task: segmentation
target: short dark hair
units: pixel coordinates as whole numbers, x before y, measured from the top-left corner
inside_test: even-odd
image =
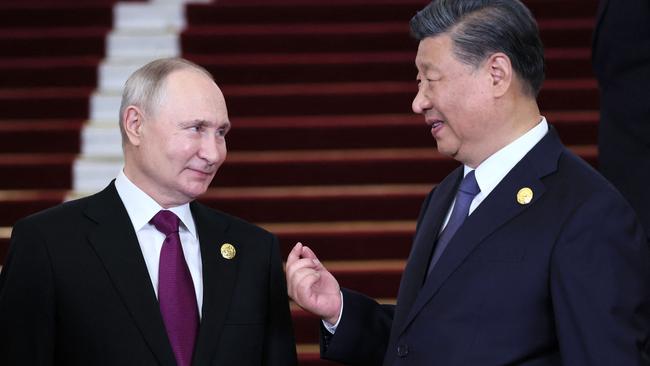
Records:
[[[459,61],[477,67],[494,52],[502,52],[508,56],[515,72],[523,80],[525,92],[536,98],[544,79],[544,52],[537,25],[529,9],[518,0],[434,0],[413,17],[410,22],[412,36],[418,40],[445,34],[449,34],[453,42],[455,55]]]

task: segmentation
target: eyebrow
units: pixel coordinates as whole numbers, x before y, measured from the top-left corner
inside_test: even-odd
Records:
[[[418,62],[416,59],[415,65],[416,63],[416,68],[421,69],[423,69],[423,71],[438,71],[434,64],[428,61]]]
[[[224,121],[226,122],[216,123],[208,120],[196,119],[195,120],[185,121],[179,122],[179,126],[183,127],[187,127],[198,124],[205,126],[211,126],[216,125],[217,128],[224,128],[229,130],[231,128],[231,124],[229,120]]]

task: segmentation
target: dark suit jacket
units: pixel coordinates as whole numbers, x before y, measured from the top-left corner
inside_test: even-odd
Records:
[[[96,195],[63,204],[19,221],[14,227],[8,259],[0,277],[0,365],[158,365],[173,366],[175,361],[166,333],[153,287],[130,220],[112,182],[106,189]],[[200,240],[203,274],[204,293],[201,322],[192,365],[296,365],[296,355],[285,282],[276,238],[262,229],[193,201],[191,208]],[[225,242],[232,243],[237,249],[236,257],[230,261],[220,255],[220,245]]]
[[[650,0],[601,0],[594,36],[593,49],[593,63],[594,71],[598,79],[601,93],[599,136],[599,169],[622,193],[637,212],[648,235],[650,235],[650,194],[648,194],[648,182],[650,182]]]
[[[517,164],[466,220],[425,282],[426,270],[435,239],[462,176],[462,167],[453,172],[432,191],[424,203],[410,256],[401,281],[396,307],[382,306],[362,295],[345,290],[343,315],[336,333],[331,337],[322,336],[322,357],[356,365],[405,365],[484,366],[510,365],[543,366],[557,365],[576,366],[649,365],[640,351],[648,346],[650,319],[650,251],[632,209],[609,183],[583,161],[562,146],[552,128],[549,133]],[[524,187],[530,187],[535,194],[530,204],[522,205],[516,201],[517,192]]]

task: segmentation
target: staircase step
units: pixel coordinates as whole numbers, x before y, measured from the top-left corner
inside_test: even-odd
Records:
[[[51,87],[83,87],[90,88],[95,86],[97,82],[97,69],[101,59],[97,57],[60,58],[42,58],[28,58],[0,59],[0,79],[4,88]]]
[[[17,7],[15,8],[32,7],[36,8],[43,7],[58,6],[67,5],[72,6],[80,4],[79,0],[3,0],[2,7],[7,8]],[[86,0],[82,3],[85,5],[94,4],[99,4],[110,5],[115,3],[118,1],[135,2],[139,2],[143,0]]]
[[[336,83],[322,84],[315,83],[271,85],[222,85],[222,89],[226,97],[230,115],[238,117],[247,116],[298,115],[365,114],[369,113],[378,114],[411,113],[411,103],[416,91],[415,82],[401,82]],[[546,80],[538,99],[541,110],[589,110],[597,109],[599,95],[596,81],[592,79],[574,79],[570,80]]]
[[[80,150],[80,131],[84,122],[80,120],[73,121],[69,120],[41,120],[31,121],[27,120],[25,121],[0,121],[0,154],[13,153],[78,153]]]
[[[95,27],[100,26],[108,28],[112,27],[113,11],[113,0],[109,1],[97,1],[93,2],[87,1],[82,2],[76,1],[61,2],[52,0],[48,2],[39,2],[37,3],[21,1],[12,2],[7,0],[3,0],[3,2],[0,6],[0,29],[45,29],[67,27]]]
[[[75,88],[44,88],[0,89],[0,110],[2,114],[1,118],[4,120],[41,119],[67,119],[80,120],[87,119],[89,115],[89,98],[92,92],[93,88],[85,87],[79,87]]]
[[[274,84],[312,82],[349,82],[396,81],[414,81],[416,71],[414,65],[415,49],[409,51],[399,52],[333,53],[285,54],[221,54],[199,55],[186,54],[185,57],[207,68],[215,77],[218,84]],[[551,49],[546,51],[546,77],[551,79],[593,78],[590,60],[590,51],[587,47],[576,49]]]
[[[190,4],[187,8],[186,16],[189,24],[198,25],[257,23],[275,23],[322,22],[341,23],[357,21],[362,22],[373,22],[385,20],[404,19],[405,24],[419,10],[423,8],[429,1],[422,0],[310,0],[221,0],[217,3],[203,4]],[[538,19],[557,18],[593,17],[596,13],[597,1],[593,0],[528,0],[524,1]],[[559,13],[556,9],[563,9]]]
[[[45,30],[0,30],[0,59],[27,57],[102,57],[105,52],[105,37],[110,28],[105,27],[78,28],[70,27]]]
[[[248,188],[243,189],[233,188],[222,188],[212,189],[198,199],[207,205],[254,222],[299,222],[322,221],[395,220],[416,220],[422,202],[432,185],[415,185],[357,186],[308,187]]]
[[[189,26],[180,36],[184,54],[201,55],[220,53],[290,53],[325,52],[358,52],[417,51],[417,42],[409,36],[408,24],[404,21],[396,22],[375,23],[317,24],[312,23],[298,24],[278,24]],[[550,48],[569,47],[574,48],[590,46],[594,20],[590,18],[565,20],[557,19],[539,22],[540,34],[545,47]]]
[[[301,242],[314,250],[322,260],[353,260],[362,258],[371,260],[386,259],[407,259],[415,229],[415,220],[409,221],[357,221],[335,222],[303,222],[261,224],[261,226],[277,235],[281,243],[282,257],[285,258],[296,243]]]
[[[33,190],[0,190],[0,227],[8,227],[13,225],[15,221],[28,215],[59,204],[63,202],[67,192],[63,190],[45,190],[39,187]],[[3,237],[8,240],[8,236],[7,231]],[[0,231],[0,234],[4,233]]]
[[[0,181],[0,190],[7,189],[13,190],[36,189],[70,189],[72,182],[72,163],[75,158],[75,154],[43,154],[31,153],[29,154],[0,154],[0,174],[3,178]]]
[[[231,115],[233,127],[228,136],[228,147],[231,152],[247,150],[284,150],[335,149],[400,148],[433,147],[435,142],[421,115],[409,114],[308,116],[239,117]],[[552,111],[544,114],[549,122],[557,129],[564,143],[571,145],[588,144],[596,141],[599,115],[598,111]]]

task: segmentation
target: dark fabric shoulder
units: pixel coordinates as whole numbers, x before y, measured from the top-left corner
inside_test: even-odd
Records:
[[[261,227],[247,221],[243,219],[229,214],[196,201],[191,203],[191,207],[197,214],[201,214],[207,216],[214,216],[214,219],[218,220],[226,225],[229,230],[241,230],[256,233],[260,235],[272,235],[271,233]]]
[[[40,224],[54,222],[60,222],[69,221],[70,218],[78,216],[82,214],[89,201],[92,200],[95,195],[85,197],[68,201],[32,214],[18,220],[14,225],[29,224]]]
[[[566,189],[573,189],[577,192],[591,193],[604,192],[611,193],[623,198],[615,187],[599,172],[592,166],[567,148],[564,148],[560,158],[558,167],[562,176],[571,179],[565,182]]]

